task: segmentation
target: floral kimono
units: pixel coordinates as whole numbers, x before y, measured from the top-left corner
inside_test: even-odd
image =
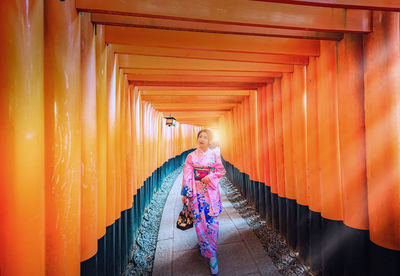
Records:
[[[216,256],[218,235],[219,223],[218,215],[222,212],[222,205],[220,196],[219,183],[221,177],[225,174],[225,170],[221,161],[219,154],[209,149],[205,152],[198,148],[188,155],[183,170],[183,181],[181,194],[189,198],[189,207],[193,213],[194,222],[199,244],[199,250],[201,255],[208,258]],[[209,170],[209,175],[210,183],[206,184],[196,179],[196,175],[199,170]]]

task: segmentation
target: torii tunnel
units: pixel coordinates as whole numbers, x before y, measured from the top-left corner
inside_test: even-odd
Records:
[[[400,2],[396,0],[279,0],[268,1],[232,0],[114,0],[0,0],[0,275],[121,275],[128,260],[144,210],[164,178],[183,163],[189,151],[197,146],[197,132],[205,127],[214,129],[219,135],[221,154],[228,176],[267,222],[285,237],[289,246],[300,253],[299,258],[319,275],[400,275]],[[164,116],[171,115],[177,119],[176,126],[166,127]]]

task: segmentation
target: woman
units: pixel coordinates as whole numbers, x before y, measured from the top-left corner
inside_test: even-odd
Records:
[[[188,155],[183,170],[182,201],[184,205],[189,198],[189,208],[192,212],[199,245],[199,251],[200,255],[209,258],[210,269],[212,274],[218,274],[218,264],[216,255],[217,251],[217,244],[219,225],[219,219],[218,217],[222,210],[222,206],[220,197],[219,184],[220,178],[225,174],[225,170],[221,161],[220,155],[209,149],[212,139],[212,135],[211,131],[207,129],[203,129],[197,134],[198,145],[197,149]]]

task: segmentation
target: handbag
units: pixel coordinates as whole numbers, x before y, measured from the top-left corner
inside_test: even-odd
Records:
[[[191,212],[188,208],[187,204],[184,204],[182,209],[178,217],[177,224],[177,228],[182,229],[180,230],[185,230],[189,229],[193,227],[193,220]]]

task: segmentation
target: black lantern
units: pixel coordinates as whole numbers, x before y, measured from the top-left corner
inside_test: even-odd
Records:
[[[175,126],[175,123],[176,119],[170,115],[171,116],[165,117],[164,117],[166,120],[166,125],[169,126]]]

